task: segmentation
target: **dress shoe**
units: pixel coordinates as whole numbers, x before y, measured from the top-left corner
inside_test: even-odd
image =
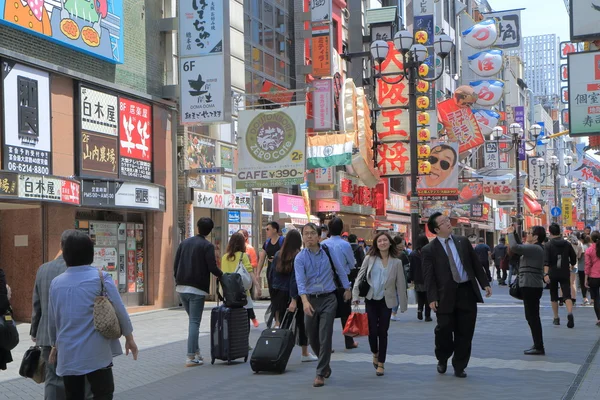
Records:
[[[323,387],[324,385],[324,378],[320,376],[317,376],[314,381],[313,386],[314,387]]]
[[[459,371],[455,371],[454,374],[456,377],[461,378],[465,378],[467,377],[467,373],[463,370]]]
[[[346,347],[347,350],[350,350],[355,349],[359,347],[359,344],[356,342],[354,342],[350,347]]]
[[[429,316],[426,316],[425,318],[425,322],[431,322],[432,320],[433,319]]]
[[[417,319],[419,320],[423,320],[423,312],[419,310],[417,313]]]
[[[524,354],[527,355],[545,355],[545,351],[544,348],[539,349],[534,347],[531,347],[533,348],[524,351]]]
[[[447,360],[443,361],[438,361],[437,368],[437,372],[441,374],[444,374],[447,370]]]
[[[328,367],[327,370],[324,371],[324,373],[323,377],[327,379],[330,378],[331,374],[332,374],[332,370],[331,367]]]
[[[384,364],[382,363],[378,363],[378,366],[376,371],[376,375],[379,376],[384,376]]]

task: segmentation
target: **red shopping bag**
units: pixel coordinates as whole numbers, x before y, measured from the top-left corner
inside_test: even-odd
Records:
[[[353,337],[364,336],[368,336],[369,332],[368,325],[368,318],[366,313],[352,312],[348,319],[343,331],[343,335]]]

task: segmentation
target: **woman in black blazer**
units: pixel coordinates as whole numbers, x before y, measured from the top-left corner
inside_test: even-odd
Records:
[[[431,314],[431,309],[427,300],[427,296],[422,268],[422,256],[421,252],[423,247],[430,243],[426,235],[419,235],[416,241],[414,249],[409,256],[410,263],[409,278],[414,284],[415,292],[418,305],[417,317],[419,320],[423,320],[423,308],[425,308],[425,321],[428,322],[432,321]]]

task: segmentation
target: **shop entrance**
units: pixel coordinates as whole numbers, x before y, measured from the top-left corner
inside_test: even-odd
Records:
[[[89,210],[79,210],[76,215],[75,228],[87,233],[94,243],[94,261],[92,265],[110,274],[119,290],[124,303],[126,307],[146,305],[147,301],[146,287],[147,277],[145,213]]]

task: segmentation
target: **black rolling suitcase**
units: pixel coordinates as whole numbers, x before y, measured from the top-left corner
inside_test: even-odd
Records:
[[[230,308],[223,305],[212,308],[211,315],[211,364],[214,364],[216,359],[225,361],[230,365],[232,360],[243,358],[246,363],[249,351],[249,322],[246,308]]]
[[[255,347],[250,360],[250,364],[253,371],[257,373],[261,371],[283,373],[287,366],[291,354],[295,344],[295,319],[296,313],[293,314],[286,312],[280,329],[267,329],[262,332]]]

